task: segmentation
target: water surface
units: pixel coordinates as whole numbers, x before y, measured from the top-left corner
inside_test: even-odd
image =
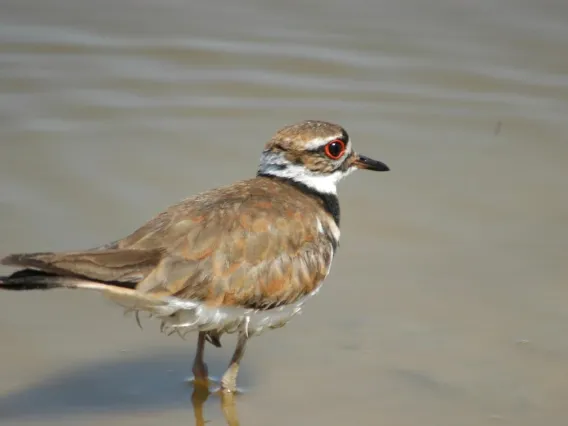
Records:
[[[396,425],[564,424],[568,413],[568,307],[566,252],[568,247],[568,55],[568,3],[561,1],[488,0],[453,2],[448,0],[255,2],[250,0],[194,2],[175,0],[5,0],[0,7],[0,252],[58,250],[90,247],[121,237],[170,204],[196,192],[253,175],[262,146],[278,127],[309,117],[339,122],[349,130],[357,150],[386,162],[393,170],[386,174],[358,173],[341,184],[342,245],[324,289],[289,326],[251,341],[240,378],[248,392],[236,401],[241,425],[349,424]],[[94,294],[64,292],[0,294],[0,425],[192,424],[191,389],[182,382],[190,371],[195,342],[160,335],[157,324],[145,320],[143,333],[117,308]],[[207,348],[211,373],[222,374],[234,341],[227,339],[222,350]],[[216,396],[204,405],[204,417],[213,424],[225,424]]]

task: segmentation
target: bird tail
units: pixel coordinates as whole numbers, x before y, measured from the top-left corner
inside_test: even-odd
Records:
[[[146,312],[152,316],[162,320],[162,330],[168,333],[184,329],[189,330],[214,330],[221,319],[216,307],[207,307],[201,301],[185,300],[177,298],[166,292],[142,292],[136,287],[142,279],[149,274],[158,262],[158,252],[123,250],[119,253],[109,250],[99,252],[52,253],[34,253],[10,255],[0,260],[0,264],[22,268],[7,276],[0,276],[0,290],[18,291],[64,289],[75,289],[96,291],[123,307],[128,312],[134,312],[138,320],[138,312]],[[216,346],[220,346],[220,333],[210,332],[207,337],[209,342]],[[231,315],[225,312],[222,317]]]
[[[80,289],[100,292],[115,302],[130,310],[144,310],[150,312],[154,311],[167,303],[164,299],[153,294],[136,291],[136,286],[145,272],[158,262],[157,253],[150,251],[123,250],[119,253],[115,250],[57,253],[34,253],[14,254],[0,259],[0,264],[20,268],[9,276],[0,276],[0,290],[20,291],[35,290],[68,289]]]
[[[150,250],[110,250],[53,253],[49,252],[14,254],[0,259],[0,264],[18,268],[14,273],[8,276],[0,276],[0,289],[17,291],[34,290],[45,290],[61,288],[74,289],[88,289],[113,294],[134,294],[137,283],[159,262],[159,252]]]
[[[105,288],[112,284],[83,279],[78,277],[61,275],[33,269],[24,269],[15,272],[8,276],[0,276],[0,289],[5,290],[17,291],[38,290],[47,290],[61,288],[75,289],[82,288],[88,289]],[[130,287],[130,283],[117,283],[122,285],[126,288]]]
[[[79,289],[95,291],[103,294],[123,306],[132,309],[139,307],[149,311],[167,304],[162,298],[149,294],[141,293],[135,290],[135,283],[111,282],[103,282],[75,276],[60,275],[53,273],[31,269],[24,269],[16,272],[11,275],[0,277],[0,290],[17,291],[61,289]]]

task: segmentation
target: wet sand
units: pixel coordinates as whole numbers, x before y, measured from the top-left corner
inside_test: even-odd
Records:
[[[308,118],[337,121],[347,128],[358,151],[386,162],[393,170],[386,174],[357,173],[341,184],[342,242],[331,273],[322,290],[288,326],[252,340],[245,358],[240,382],[247,392],[236,400],[241,425],[350,424],[375,425],[563,425],[568,414],[568,317],[565,255],[568,247],[568,123],[568,4],[548,0],[532,6],[513,0],[466,2],[404,0],[399,2],[306,2],[270,4],[241,0],[231,2],[131,1],[9,0],[0,7],[0,253],[87,248],[124,236],[172,202],[205,189],[254,175],[263,143],[282,125]],[[193,424],[192,389],[183,380],[189,376],[196,337],[186,340],[160,335],[157,323],[145,320],[143,332],[115,306],[96,294],[56,291],[41,293],[0,293],[0,425]],[[221,375],[235,340],[227,338],[223,349],[207,348],[210,372]],[[204,417],[214,425],[225,424],[218,397],[211,396],[204,406]]]

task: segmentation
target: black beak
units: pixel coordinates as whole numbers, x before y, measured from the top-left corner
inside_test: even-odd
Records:
[[[359,169],[363,169],[375,171],[390,171],[389,167],[385,164],[381,162],[362,155],[357,155],[356,159],[353,164]]]

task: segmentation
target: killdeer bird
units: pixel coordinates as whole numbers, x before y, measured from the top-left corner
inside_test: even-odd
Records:
[[[356,153],[346,131],[338,125],[321,121],[305,121],[279,130],[266,145],[262,153],[256,177],[202,193],[172,206],[123,239],[86,251],[13,254],[2,259],[1,264],[21,268],[8,277],[0,277],[0,288],[7,290],[87,289],[101,292],[130,311],[148,313],[162,321],[162,330],[182,333],[198,331],[198,343],[193,368],[195,380],[207,382],[207,369],[203,357],[206,341],[218,347],[223,333],[238,333],[238,341],[228,368],[221,379],[221,390],[235,392],[239,364],[243,356],[247,339],[266,330],[282,326],[299,312],[305,301],[317,292],[328,274],[340,237],[340,212],[336,186],[340,179],[357,169],[389,171],[385,164]]]

